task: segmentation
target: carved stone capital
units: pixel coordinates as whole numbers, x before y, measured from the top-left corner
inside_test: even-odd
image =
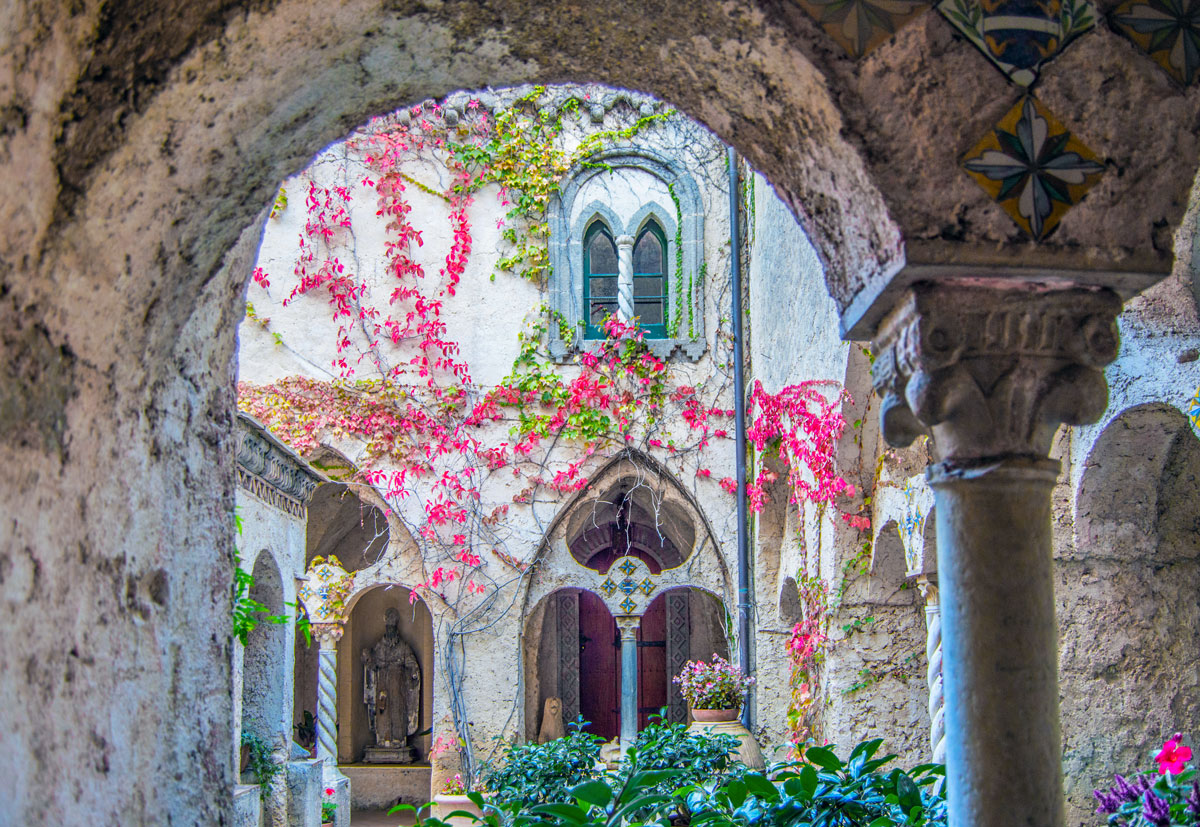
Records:
[[[344,632],[344,627],[341,623],[329,622],[311,623],[311,631],[313,636],[318,642],[321,648],[328,649],[336,648],[336,644],[341,639]]]
[[[640,616],[634,616],[616,615],[615,620],[619,630],[622,641],[632,641],[636,640],[636,634],[641,622]]]
[[[881,421],[884,438],[895,447],[906,446],[922,433],[932,434],[935,459],[949,467],[971,466],[1013,457],[1041,458],[1047,456],[1058,425],[1095,422],[1107,406],[1107,386],[1102,368],[1117,356],[1119,340],[1115,319],[1121,308],[1121,300],[1111,289],[1038,289],[1029,285],[962,283],[916,284],[883,321],[873,347],[876,355],[872,370],[875,390],[882,398]]]

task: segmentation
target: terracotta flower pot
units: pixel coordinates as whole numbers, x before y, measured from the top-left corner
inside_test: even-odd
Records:
[[[742,724],[739,719],[740,709],[727,710],[691,709],[693,721],[688,727],[688,731],[730,734],[739,739],[739,747],[730,754],[735,757],[751,770],[765,770],[765,761],[760,748],[753,736]]]
[[[732,709],[705,709],[693,708],[691,711],[694,721],[702,723],[712,723],[731,722],[739,719],[740,709],[736,708]]]
[[[447,817],[454,811],[464,811],[478,815],[482,815],[479,809],[466,795],[436,794],[432,803],[432,815],[443,820],[452,825],[460,825],[465,826],[474,824],[473,820],[464,816]]]

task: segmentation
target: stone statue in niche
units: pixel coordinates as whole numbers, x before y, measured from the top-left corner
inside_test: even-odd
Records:
[[[416,753],[408,743],[409,736],[418,730],[421,687],[420,667],[412,650],[399,635],[400,613],[390,607],[385,614],[385,633],[373,647],[362,651],[364,678],[364,699],[375,744],[367,747],[363,761],[369,763],[412,763]]]

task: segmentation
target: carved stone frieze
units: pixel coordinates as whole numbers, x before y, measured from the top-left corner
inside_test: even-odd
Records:
[[[915,284],[881,324],[874,346],[873,385],[882,399],[881,420],[884,437],[894,446],[906,446],[922,433],[932,434],[935,458],[947,466],[969,466],[1009,457],[1046,457],[1058,425],[1094,422],[1107,406],[1107,386],[1102,368],[1116,357],[1119,341],[1115,318],[1122,308],[1120,299],[1111,289],[1035,289],[1031,285],[981,283]]]
[[[304,517],[308,500],[318,484],[323,481],[322,477],[293,452],[267,432],[262,426],[246,415],[239,413],[235,435],[237,470],[237,479],[239,486],[271,505],[295,516]]]

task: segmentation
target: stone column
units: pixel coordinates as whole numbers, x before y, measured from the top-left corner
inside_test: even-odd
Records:
[[[637,684],[638,670],[637,633],[640,623],[640,616],[616,616],[616,620],[621,636],[621,702],[620,725],[620,745],[623,753],[631,748],[637,738]]]
[[[634,238],[628,235],[620,235],[616,240],[618,251],[618,313],[622,322],[628,322],[633,318],[635,309],[633,293],[633,252]]]
[[[942,640],[939,598],[936,575],[922,575],[917,578],[917,583],[924,599],[927,631],[926,653],[927,659],[928,710],[930,718],[930,741],[932,761],[943,764],[946,759],[944,694],[942,660]]]
[[[902,447],[924,432],[932,434],[935,463],[925,473],[935,492],[944,680],[949,822],[958,827],[1061,826],[1063,821],[1055,616],[1053,594],[1050,496],[1060,465],[1047,457],[1057,426],[1097,421],[1108,403],[1103,367],[1118,355],[1116,320],[1122,302],[1111,290],[979,279],[914,285],[880,325],[875,343],[874,384],[881,397],[882,430],[889,443]]]
[[[343,633],[343,625],[336,623],[313,623],[312,631],[319,644],[318,705],[316,718],[317,736],[317,758],[325,762],[324,776],[327,782],[342,775],[337,767],[337,644]]]

